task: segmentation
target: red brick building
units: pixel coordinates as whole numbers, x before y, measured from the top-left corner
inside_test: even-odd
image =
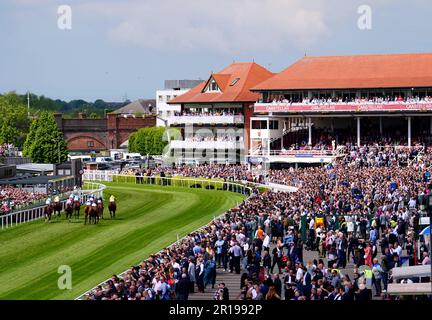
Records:
[[[55,118],[58,126],[64,134],[68,147],[68,151],[81,152],[89,152],[93,151],[97,152],[110,149],[119,149],[121,144],[128,140],[129,135],[140,128],[156,126],[156,117],[153,113],[153,108],[155,105],[155,100],[138,100],[120,109],[108,114],[105,119],[88,119],[85,114],[81,113],[78,118],[72,119],[64,119],[61,114],[55,114]]]

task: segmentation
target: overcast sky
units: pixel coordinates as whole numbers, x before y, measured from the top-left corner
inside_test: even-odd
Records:
[[[212,71],[216,72],[234,61],[254,61],[274,72],[279,72],[304,55],[337,55],[377,53],[431,52],[432,0],[210,0],[61,0],[0,0],[0,92],[15,90],[21,93],[28,91],[54,98],[94,100],[100,98],[109,101],[122,101],[126,95],[131,100],[139,98],[154,98],[156,89],[163,87],[163,79],[207,79]],[[58,9],[59,5],[69,5],[72,10],[71,30],[61,30],[58,26]],[[371,29],[362,30],[358,26],[358,21],[362,14],[357,12],[360,5],[369,5],[372,13]]]

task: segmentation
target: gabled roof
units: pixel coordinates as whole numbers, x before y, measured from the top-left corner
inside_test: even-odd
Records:
[[[208,82],[212,79],[214,79],[218,85],[221,91],[225,91],[231,77],[231,75],[229,74],[213,74],[210,78]]]
[[[113,112],[113,113],[118,114],[133,114],[138,113],[147,114],[151,113],[150,110],[150,105],[152,108],[154,112],[156,105],[156,100],[154,99],[149,99],[147,100],[143,99],[139,99],[137,100],[132,102],[125,106],[114,111]]]
[[[299,60],[278,74],[267,80],[253,87],[252,90],[311,89],[336,89],[359,88],[389,88],[428,87],[432,86],[432,53],[419,53],[417,54],[393,54],[371,55],[336,56],[320,56],[316,57],[308,56]]]
[[[234,63],[222,70],[211,75],[208,80],[201,83],[184,94],[177,97],[169,101],[168,104],[193,103],[208,103],[231,102],[254,102],[259,98],[259,94],[251,92],[250,88],[267,79],[275,75],[263,67],[253,62],[240,62],[238,63]],[[222,92],[204,92],[204,90],[211,79],[214,79]],[[232,85],[237,77],[238,79],[234,85]]]

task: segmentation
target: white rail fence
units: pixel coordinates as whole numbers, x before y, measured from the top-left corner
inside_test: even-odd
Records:
[[[238,192],[239,190],[243,190],[243,192],[249,196],[246,201],[253,195],[253,188],[239,183],[233,182],[225,182],[227,187],[226,191]],[[195,183],[209,182],[220,183],[225,183],[222,181],[215,181],[194,179],[183,177],[177,177],[173,178],[165,178],[160,181],[177,180],[182,180],[184,181],[183,185],[186,186],[192,181]],[[188,234],[201,231],[208,226],[212,222],[210,222],[195,230],[188,233],[181,238],[180,239],[177,233],[177,240],[168,246],[160,250],[157,254],[161,253],[167,248],[177,245],[186,238]],[[91,289],[77,297],[75,300],[83,300],[87,298],[90,293],[100,286],[105,286],[110,279],[112,278],[108,278]],[[134,183],[131,178],[135,179],[135,176],[121,175],[114,175],[114,181],[118,177],[129,178],[128,182]],[[131,269],[128,269],[118,275],[121,279]],[[220,215],[214,217],[213,221],[221,218],[227,213],[225,212]],[[138,264],[142,262],[139,260]]]
[[[13,212],[5,215],[0,216],[1,229],[7,229],[20,224],[40,219],[44,217],[44,205],[36,207]],[[77,194],[80,198],[81,203],[86,202],[88,197],[91,195],[98,197],[103,197],[103,190],[107,187],[104,185],[99,183],[91,182],[84,182],[83,189]],[[61,200],[62,206],[62,210],[64,210],[67,197],[62,197]],[[66,195],[69,196],[69,194]]]
[[[112,181],[112,176],[118,174],[118,172],[117,171],[107,170],[84,170],[84,172],[82,176],[82,180],[85,181]]]

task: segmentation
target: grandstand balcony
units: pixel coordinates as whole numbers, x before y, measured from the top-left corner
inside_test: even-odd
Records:
[[[297,113],[308,112],[366,112],[392,112],[397,111],[401,112],[414,111],[432,111],[432,101],[429,99],[426,100],[391,101],[384,101],[380,102],[370,101],[336,102],[331,101],[303,102],[294,103],[283,101],[278,101],[266,103],[259,102],[254,104],[254,112],[289,112]]]
[[[189,141],[175,140],[170,142],[170,149],[210,149],[214,150],[215,149],[219,150],[234,149],[240,149],[245,147],[243,141]]]
[[[244,123],[244,116],[242,115],[189,115],[183,115],[179,116],[170,116],[166,118],[169,126],[176,125],[185,125],[208,124],[212,125],[221,124],[225,125],[229,124],[233,125],[242,124]]]

